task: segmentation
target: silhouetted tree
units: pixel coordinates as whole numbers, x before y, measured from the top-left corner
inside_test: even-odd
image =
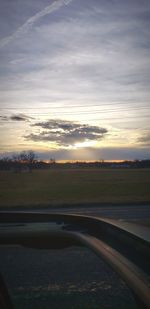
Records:
[[[19,160],[22,162],[29,163],[31,164],[35,162],[36,160],[36,156],[34,152],[35,151],[30,150],[28,151],[24,151],[19,154]]]
[[[28,151],[22,151],[21,153],[13,155],[12,160],[14,167],[15,172],[18,172],[25,168],[29,168],[28,169],[31,173],[33,165],[36,161],[36,153],[35,155],[34,151],[30,150]]]
[[[20,162],[21,162],[27,165],[29,169],[29,171],[31,171],[33,166],[36,161],[36,155],[34,151],[30,150],[29,151],[25,151],[21,152],[19,156],[20,160]]]
[[[56,162],[54,158],[50,158],[49,164],[50,163],[51,164],[55,164]]]

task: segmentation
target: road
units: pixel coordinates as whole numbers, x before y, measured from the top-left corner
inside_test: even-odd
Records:
[[[85,248],[70,248],[62,250],[39,250],[27,248],[13,247],[2,247],[0,250],[0,263],[1,271],[6,280],[8,288],[16,308],[29,309],[39,308],[46,309],[50,308],[81,309],[112,308],[110,309],[120,308],[124,309],[128,308],[132,309],[136,308],[134,300],[129,290],[125,284],[111,268],[107,265],[92,252]],[[50,209],[44,208],[33,209],[39,212],[52,212],[75,213],[87,215],[91,215],[114,219],[125,222],[130,221],[148,225],[150,221],[150,205],[139,205],[135,206],[131,205],[125,206],[97,206],[93,205],[93,207],[78,207]]]
[[[123,204],[117,205],[112,205],[84,204],[80,204],[78,205],[66,205],[59,207],[60,206],[51,207],[53,206],[48,206],[46,207],[43,205],[36,207],[37,206],[31,207],[25,207],[21,206],[20,209],[17,205],[17,207],[6,207],[0,208],[0,211],[31,211],[49,213],[53,212],[70,213],[88,215],[93,215],[115,219],[120,220],[126,220],[133,221],[140,220],[144,221],[150,220],[150,204],[144,204],[132,205],[134,204],[128,205],[121,205]]]
[[[118,206],[112,205],[104,205],[95,206],[95,204],[91,205],[87,205],[89,206],[83,205],[66,207],[62,207],[44,208],[45,207],[32,208],[31,211],[51,213],[52,212],[70,213],[88,215],[99,216],[99,217],[115,219],[124,221],[135,221],[145,223],[149,223],[150,219],[150,204],[148,205],[116,205]],[[29,209],[25,208],[22,210],[29,211],[27,210]]]

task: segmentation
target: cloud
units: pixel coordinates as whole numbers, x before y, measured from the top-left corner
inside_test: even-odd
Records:
[[[62,7],[62,6],[67,5],[71,2],[73,1],[71,0],[57,0],[47,6],[42,10],[37,13],[33,16],[31,17],[20,27],[11,35],[4,38],[0,41],[0,48],[2,48],[6,45],[10,43],[14,40],[21,36],[22,36],[30,30],[34,24],[36,22],[41,18],[47,15],[52,13],[52,12],[57,10]]]
[[[9,121],[9,120],[21,122],[22,121],[29,121],[34,118],[27,115],[20,113],[18,114],[14,114],[10,116],[2,115],[0,115],[0,120],[5,121]]]
[[[43,151],[35,149],[36,156],[40,159],[44,160],[48,160],[53,157],[56,161],[59,160],[102,160],[100,159],[107,160],[133,160],[137,159],[141,160],[150,159],[149,152],[149,147],[139,148],[122,147],[122,148],[118,147],[114,148],[110,147],[102,148],[95,148],[89,147],[91,148],[69,149],[50,149],[47,151]],[[6,152],[0,153],[0,157],[7,157],[7,156],[11,157],[19,152],[12,151],[8,151],[10,152]]]
[[[149,153],[149,148],[147,147],[143,148],[123,147],[101,147],[97,148],[89,147],[91,148],[69,149],[60,149],[45,151],[42,152],[38,151],[37,154],[38,158],[40,158],[44,160],[47,160],[51,158],[55,158],[56,162],[58,160],[102,160],[100,159],[107,160],[133,160],[137,159],[141,160],[148,159],[150,158]]]
[[[0,120],[3,121],[7,121],[8,119],[8,117],[6,116],[0,115]]]
[[[46,160],[50,160],[48,159],[53,158],[57,161],[58,160],[112,160],[133,160],[137,159],[142,160],[149,159],[149,148],[141,148],[143,149],[126,147],[120,148],[118,147],[114,148],[110,147],[102,148],[95,148],[89,147],[91,148],[69,149],[51,149],[48,151],[36,151],[36,154],[39,159]]]
[[[143,148],[144,142],[137,142],[138,130],[133,131],[137,127],[142,129],[148,127],[149,90],[149,72],[150,68],[149,53],[150,44],[148,26],[150,11],[150,4],[147,0],[139,1],[135,0],[119,1],[91,0],[75,1],[66,9],[62,9],[56,14],[48,15],[42,18],[30,21],[27,16],[37,16],[32,12],[39,12],[45,6],[54,0],[38,0],[35,4],[31,0],[32,9],[30,13],[25,4],[15,13],[15,7],[18,6],[18,0],[13,0],[14,6],[12,11],[7,5],[7,17],[5,16],[1,29],[3,37],[12,32],[27,20],[25,30],[30,29],[30,35],[19,37],[12,46],[1,51],[2,57],[2,66],[0,86],[1,90],[1,102],[6,107],[20,107],[24,111],[43,121],[49,117],[59,119],[77,120],[83,123],[96,124],[100,123],[102,127],[110,127],[110,136],[104,141],[104,145],[126,145],[135,143],[139,147]],[[63,128],[58,127],[57,135],[46,123],[45,128],[40,125],[34,127],[27,133],[23,132],[25,122],[18,122],[18,126],[13,126],[15,130],[20,124],[19,131],[20,136],[28,135],[27,144],[36,140],[35,147],[51,147],[52,141],[54,149],[57,145],[73,144],[76,140],[80,142],[87,137],[87,132],[69,131],[67,138]],[[16,131],[13,131],[14,143],[16,148]],[[114,137],[114,133],[117,127],[118,136]],[[126,131],[130,126],[133,132]],[[90,141],[94,138],[93,133],[92,134]],[[29,1],[22,0],[23,4]],[[21,11],[20,18],[17,12]],[[94,141],[98,140],[96,135]],[[102,138],[108,135],[103,134]],[[96,7],[94,11],[92,6]]]
[[[24,114],[16,114],[18,115],[14,115],[10,116],[10,119],[14,121],[30,121],[28,120],[32,118]]]
[[[43,130],[39,133],[32,133],[24,137],[28,140],[31,140],[37,142],[41,141],[44,142],[54,142],[60,147],[66,147],[75,145],[77,143],[82,143],[88,141],[97,141],[103,138],[106,133],[107,133],[107,129],[96,126],[91,126],[87,124],[81,124],[76,122],[60,120],[48,120],[50,121],[34,123],[36,124],[30,126],[32,126],[33,127],[39,127]]]
[[[138,143],[139,143],[143,146],[150,146],[150,133],[146,133],[145,136],[140,136],[142,137],[138,138]]]
[[[8,61],[9,57],[5,58],[4,68],[8,73],[3,75],[1,85],[7,91],[1,95],[4,102],[4,95],[8,101],[20,101],[20,97],[31,105],[35,97],[35,101],[44,102],[46,96],[49,98],[59,96],[69,98],[73,101],[90,99],[105,102],[116,100],[121,101],[120,105],[132,100],[137,101],[144,101],[149,95],[149,36],[148,27],[140,20],[142,13],[136,13],[139,4],[136,6],[131,3],[132,9],[132,15],[127,4],[130,15],[122,8],[123,3],[116,1],[93,1],[98,4],[94,14],[93,9],[93,2],[90,2],[90,11],[92,15],[87,14],[86,9],[85,1],[79,5],[75,0],[69,11],[69,18],[64,14],[60,14],[59,18],[42,19],[42,23],[36,25],[35,31],[18,42],[17,47],[12,45],[11,58],[11,65]],[[98,8],[103,12],[100,17]],[[143,9],[148,12],[148,5]],[[21,88],[24,92],[22,95]]]
[[[137,21],[133,14],[133,18],[127,16],[122,19],[120,14],[117,19],[110,11],[101,18],[95,13],[93,17],[85,15],[79,17],[76,10],[76,19],[70,9],[69,14],[69,18],[64,18],[59,20],[51,19],[45,22],[44,18],[31,35],[18,42],[17,51],[11,53],[12,63],[5,63],[5,71],[7,65],[8,76],[3,74],[3,89],[7,88],[6,94],[2,93],[3,97],[5,94],[10,102],[15,95],[15,103],[22,95],[27,102],[27,97],[30,97],[30,102],[33,102],[33,96],[37,95],[36,100],[44,102],[45,96],[49,97],[53,96],[70,97],[76,101],[76,97],[83,99],[87,97],[91,96],[93,100],[97,98],[102,101],[118,100],[124,103],[126,100],[131,101],[132,97],[135,102],[142,100],[149,96],[149,34],[145,34],[145,24]],[[18,84],[26,93],[23,95],[18,90]],[[15,80],[11,74],[11,70],[15,77]],[[12,93],[11,88],[16,91]],[[10,97],[8,90],[10,88]]]

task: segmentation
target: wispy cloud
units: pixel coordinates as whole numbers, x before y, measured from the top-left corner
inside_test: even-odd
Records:
[[[7,121],[8,119],[8,117],[6,116],[0,115],[0,120],[3,121]]]
[[[6,45],[10,43],[14,40],[22,36],[30,30],[34,24],[36,22],[41,18],[47,15],[52,13],[52,12],[57,10],[62,7],[62,6],[67,5],[71,2],[73,1],[71,0],[56,0],[48,6],[47,6],[42,10],[38,12],[38,13],[31,17],[20,27],[11,35],[6,37],[1,40],[0,41],[0,48],[2,48]]]
[[[138,138],[137,142],[138,140],[138,144],[139,143],[143,146],[150,146],[150,132],[146,132],[145,135],[144,135],[139,138]]]
[[[50,121],[34,123],[36,124],[30,126],[39,127],[43,129],[40,133],[32,133],[24,137],[28,140],[29,140],[40,142],[38,141],[46,142],[55,142],[58,146],[63,147],[73,146],[75,144],[80,142],[91,141],[97,141],[103,138],[106,133],[107,133],[107,129],[96,126],[91,126],[87,124],[81,124],[76,122],[60,120],[48,120]]]
[[[9,120],[21,122],[22,121],[30,121],[30,120],[34,118],[32,117],[31,117],[22,113],[18,113],[20,114],[14,114],[10,116],[2,115],[0,115],[0,120],[3,121],[9,121]]]
[[[46,149],[57,148],[62,154],[63,159],[68,154],[64,151],[76,148],[63,145],[72,145],[86,141],[86,152],[88,145],[98,148],[101,138],[101,147],[108,146],[105,155],[93,153],[90,158],[96,156],[105,158],[107,152],[109,157],[117,157],[117,151],[122,158],[128,157],[125,146],[135,148],[134,156],[140,158],[141,154],[136,151],[141,148],[144,154],[148,137],[145,131],[149,129],[149,105],[150,89],[149,85],[150,79],[149,73],[150,69],[149,53],[150,1],[145,0],[141,1],[135,0],[118,1],[92,0],[73,1],[66,9],[65,5],[72,1],[53,0],[23,1],[14,0],[12,1],[1,1],[0,20],[0,34],[4,39],[0,41],[0,47],[4,46],[10,42],[9,46],[0,50],[2,67],[0,77],[1,105],[2,105],[0,122],[1,130],[9,132],[9,142],[17,146],[16,138],[18,133],[18,144],[26,135],[26,145],[32,144],[35,149]],[[96,134],[96,129],[92,130],[91,125],[105,128],[109,128],[109,134],[100,132]],[[33,127],[32,119],[27,121],[19,112],[32,116],[37,124]],[[59,121],[52,124],[48,119],[65,119],[74,123],[63,123]],[[125,147],[112,153],[108,147]],[[5,144],[5,133],[1,133],[1,138]],[[9,118],[5,118],[5,108],[7,108]],[[81,129],[80,123],[89,125]],[[5,2],[9,2],[6,6]]]
[[[17,114],[10,116],[10,119],[14,121],[30,121],[28,120],[33,119],[33,117],[28,116],[24,114],[20,113],[21,114]]]

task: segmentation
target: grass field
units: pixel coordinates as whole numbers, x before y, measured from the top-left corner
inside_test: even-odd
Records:
[[[83,169],[69,169],[67,170],[63,169],[35,170],[31,173],[14,173],[9,171],[0,172],[0,206],[18,206],[25,205],[23,206],[44,205],[53,205],[69,203],[73,204],[80,203],[96,203],[129,203],[150,202],[150,169]]]

